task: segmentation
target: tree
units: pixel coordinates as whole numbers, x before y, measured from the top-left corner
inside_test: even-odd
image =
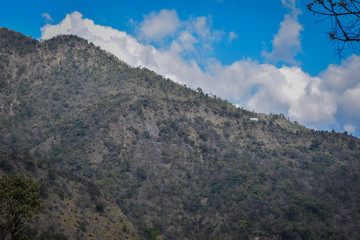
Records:
[[[156,240],[159,235],[160,235],[160,231],[156,229],[155,230],[151,228],[147,228],[149,229],[146,229],[146,235],[149,240]]]
[[[0,239],[26,239],[29,237],[24,234],[25,223],[33,217],[33,215],[37,213],[43,209],[43,201],[40,195],[40,186],[33,180],[20,175],[14,176],[5,176],[0,179]]]
[[[306,5],[307,9],[315,14],[331,19],[331,28],[329,32],[329,38],[336,41],[337,45],[338,53],[342,53],[341,52],[348,43],[354,51],[358,51],[357,46],[353,43],[360,43],[360,0],[316,0]]]

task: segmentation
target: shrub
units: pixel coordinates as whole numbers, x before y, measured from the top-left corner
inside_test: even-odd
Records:
[[[103,213],[105,208],[105,204],[102,202],[97,202],[96,205],[96,211],[100,212],[98,213]]]

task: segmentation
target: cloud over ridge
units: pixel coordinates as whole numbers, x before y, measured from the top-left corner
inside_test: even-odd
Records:
[[[162,37],[174,36],[167,47],[156,48],[152,45],[147,44],[123,31],[108,27],[95,24],[92,20],[84,18],[81,13],[75,12],[66,15],[65,19],[55,25],[47,24],[42,29],[42,39],[48,39],[60,34],[72,34],[77,35],[112,53],[120,59],[133,66],[143,66],[173,80],[193,88],[200,87],[206,92],[215,94],[247,109],[262,112],[284,113],[292,119],[310,127],[335,128],[340,131],[347,129],[355,132],[360,119],[360,81],[358,71],[360,67],[360,57],[354,55],[345,60],[339,65],[331,65],[318,76],[312,77],[297,66],[284,66],[279,68],[271,64],[261,64],[251,59],[241,59],[229,65],[224,65],[216,59],[206,56],[202,59],[207,62],[201,67],[193,54],[198,51],[199,46],[210,49],[213,42],[221,40],[224,33],[211,28],[211,20],[207,17],[192,17],[184,21],[180,20],[175,10],[161,10],[161,12],[148,15],[140,26],[147,26],[144,22],[154,20],[146,33],[146,37],[151,41],[157,41],[149,30],[153,29],[154,33],[159,31],[155,25],[160,23],[156,20],[171,18],[174,23],[162,32]],[[286,1],[291,6],[291,1]]]

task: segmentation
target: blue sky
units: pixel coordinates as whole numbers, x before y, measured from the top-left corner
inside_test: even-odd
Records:
[[[46,12],[52,17],[54,25],[64,19],[66,14],[77,11],[83,14],[85,18],[92,19],[96,24],[107,26],[133,34],[135,26],[130,23],[131,19],[137,22],[143,21],[143,16],[155,11],[159,11],[163,9],[175,10],[181,19],[186,19],[190,16],[211,16],[214,29],[218,29],[228,32],[234,31],[240,37],[228,45],[226,41],[216,44],[214,56],[226,64],[230,64],[242,57],[249,57],[263,61],[261,54],[264,47],[271,49],[271,41],[279,29],[279,25],[288,11],[283,5],[281,0],[269,1],[264,0],[256,1],[222,0],[192,1],[187,0],[179,1],[141,1],[137,0],[121,1],[81,1],[77,0],[69,1],[33,1],[6,1],[0,9],[0,25],[20,32],[38,39],[41,35],[40,28],[47,24],[46,20],[42,15]],[[296,58],[303,62],[302,66],[306,72],[315,75],[324,70],[330,63],[339,62],[334,54],[333,49],[325,33],[328,29],[326,24],[316,24],[318,19],[307,11],[305,2],[297,5],[303,12],[299,18],[305,29],[302,35],[302,53]],[[317,61],[320,57],[323,61]]]
[[[0,26],[15,30],[38,39],[47,39],[60,34],[75,34],[88,39],[133,66],[144,66],[169,78],[193,88],[200,87],[206,92],[219,96],[247,109],[262,112],[282,113],[308,127],[320,129],[342,131],[346,130],[355,135],[360,134],[360,57],[348,51],[341,60],[336,54],[333,47],[326,34],[329,28],[329,22],[315,23],[320,19],[306,11],[306,1],[278,0],[241,1],[237,0],[177,1],[141,1],[137,0],[121,1],[88,1],[9,1],[1,3],[0,14]]]

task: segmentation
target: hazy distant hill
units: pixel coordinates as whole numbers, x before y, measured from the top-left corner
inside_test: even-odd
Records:
[[[146,69],[133,68],[84,40],[74,36],[61,36],[44,42],[40,42],[0,27],[0,174],[22,173],[36,178],[41,185],[46,208],[40,219],[43,223],[36,226],[38,239],[139,239],[255,239],[357,239],[360,235],[360,140],[346,134],[312,131],[287,120],[281,115],[259,114],[236,108],[225,100],[217,99],[177,84]]]

